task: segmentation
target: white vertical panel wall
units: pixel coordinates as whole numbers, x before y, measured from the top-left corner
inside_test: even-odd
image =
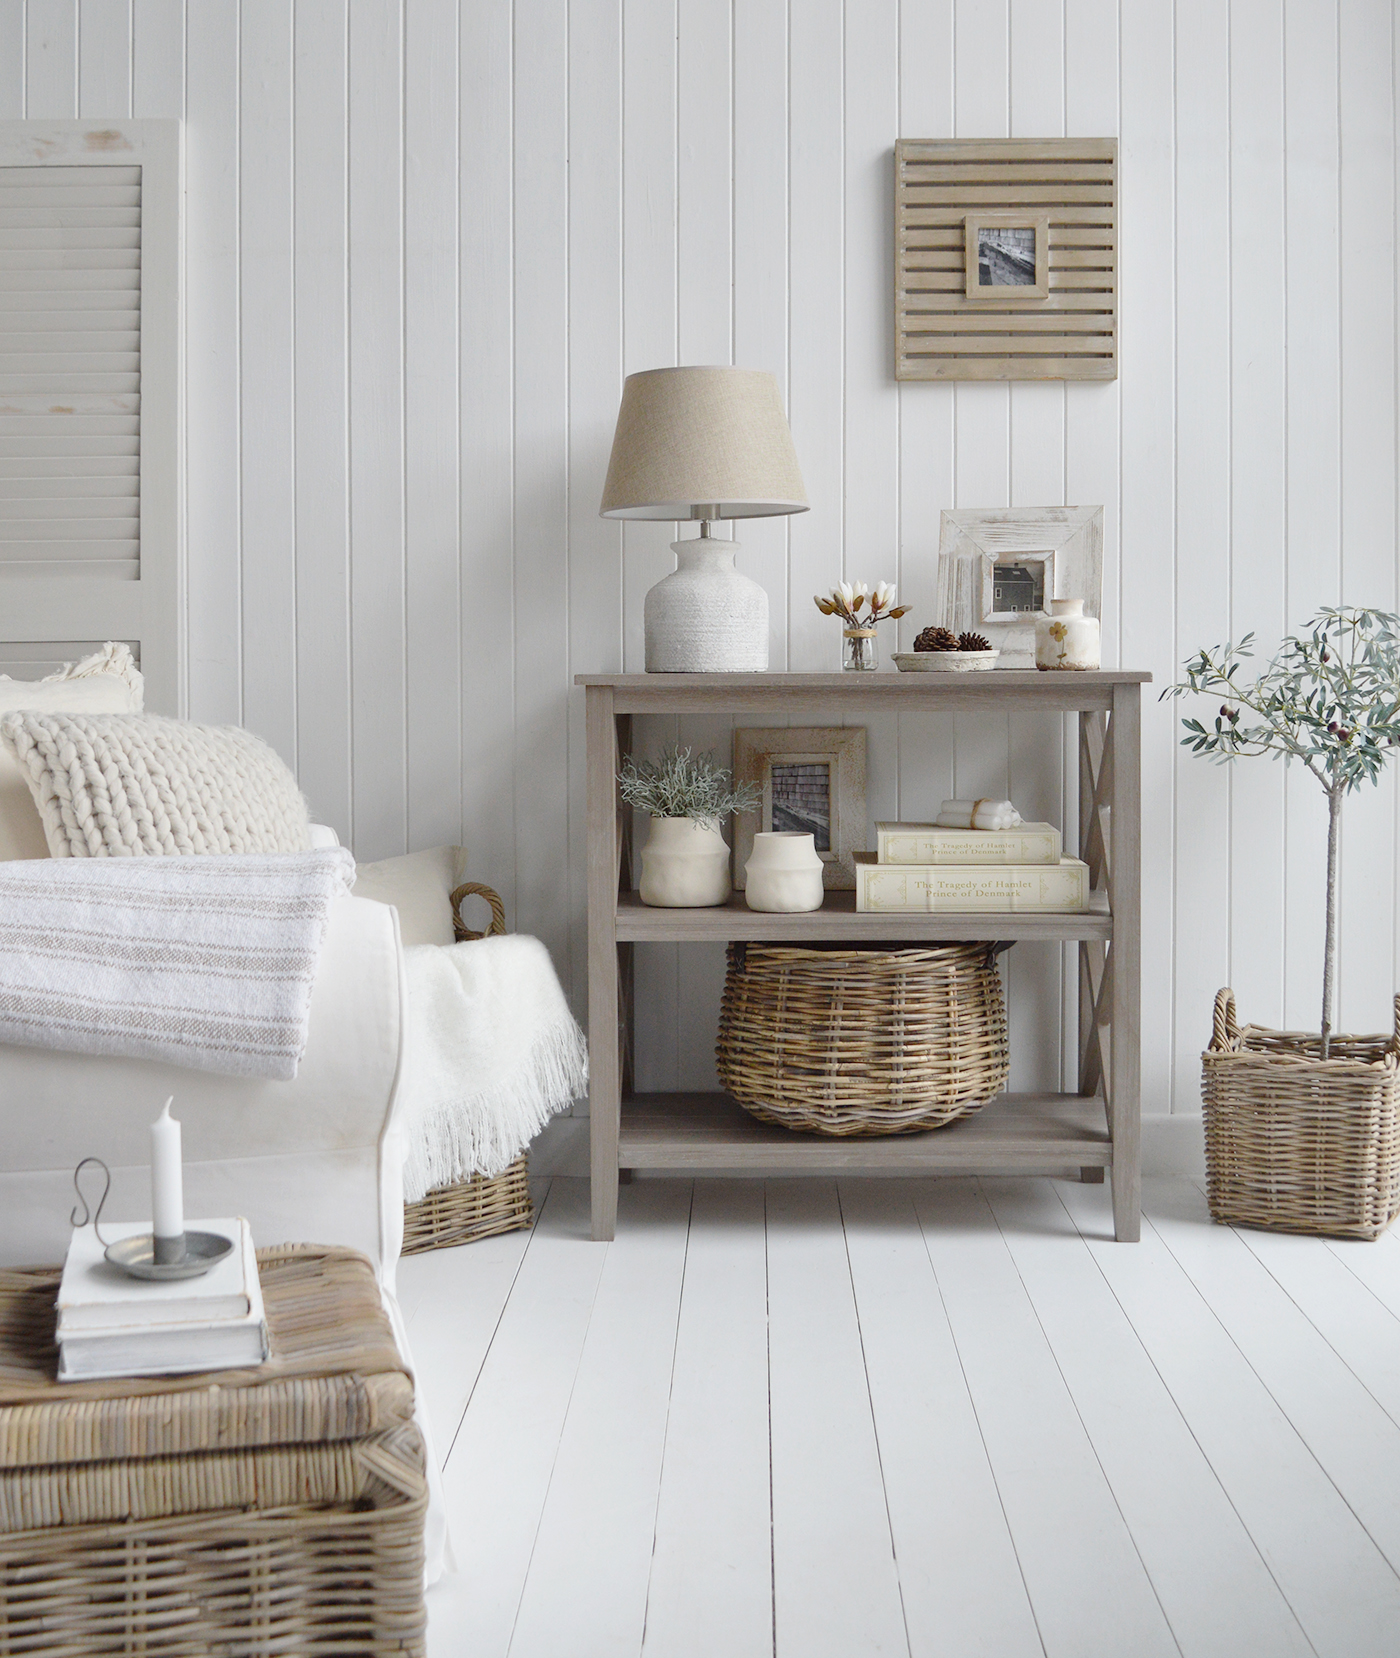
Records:
[[[465,0],[0,0],[0,117],[186,117],[189,707],[196,718],[246,721],[293,761],[315,807],[366,858],[461,836],[476,876],[502,888],[515,926],[541,934],[582,1004],[582,725],[572,672],[641,666],[641,598],[669,565],[668,526],[602,524],[594,514],[623,373],[664,363],[741,361],[779,376],[814,504],[808,516],[739,526],[745,562],[771,593],[775,667],[831,667],[838,642],[809,595],[839,576],[896,577],[915,608],[904,633],[929,618],[941,508],[1102,502],[1106,510],[1106,658],[1168,679],[1190,649],[1253,629],[1267,642],[1324,603],[1397,604],[1395,24],[1384,0]],[[895,385],[891,375],[891,149],[896,137],[1116,134],[1122,142],[1121,375],[1113,385]],[[1312,1023],[1320,976],[1322,805],[1311,781],[1258,765],[1226,775],[1180,755],[1173,711],[1149,701],[1145,722],[1144,1106],[1192,1111],[1212,991],[1228,980],[1257,1021]],[[1071,756],[1050,724],[963,717],[871,727],[871,812],[923,814],[948,790],[1011,793],[1035,814],[1072,815]],[[1347,807],[1341,1002],[1349,1028],[1381,1028],[1398,977],[1395,779]],[[708,1076],[719,960],[658,949],[643,978],[642,1070],[663,1086]],[[1021,945],[1009,967],[1018,1076],[1051,1081],[1062,1062],[1060,952]],[[686,735],[725,747],[728,729],[698,726]]]

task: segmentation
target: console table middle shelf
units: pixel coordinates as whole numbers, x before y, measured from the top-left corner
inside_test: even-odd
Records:
[[[1139,985],[1140,687],[1150,676],[1135,672],[995,672],[970,676],[933,674],[579,675],[586,694],[589,909],[590,1136],[593,1236],[612,1238],[621,1168],[686,1175],[723,1170],[765,1175],[1009,1171],[1040,1173],[1078,1167],[1089,1178],[1111,1178],[1116,1237],[1135,1241],[1140,1227]],[[785,721],[799,714],[846,719],[877,712],[937,713],[1048,710],[1078,718],[1080,856],[1089,864],[1094,889],[1088,911],[1071,914],[858,914],[852,891],[829,891],[820,911],[775,915],[749,910],[741,892],[714,908],[669,909],[646,906],[630,888],[629,821],[619,802],[615,773],[631,745],[631,716],[637,713],[750,715]],[[758,1123],[725,1094],[623,1095],[624,1077],[629,1075],[631,952],[640,942],[764,941],[1070,940],[1079,942],[1079,1089],[1077,1093],[1004,1094],[967,1118],[937,1130],[880,1138],[833,1138]]]

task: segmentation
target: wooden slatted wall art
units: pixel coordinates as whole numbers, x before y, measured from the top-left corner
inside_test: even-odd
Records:
[[[25,677],[107,639],[129,640],[142,664],[149,708],[181,712],[180,399],[180,147],[178,122],[15,122],[0,122],[0,658]]]
[[[896,378],[907,380],[1111,379],[1116,377],[1117,141],[1109,138],[1061,140],[901,140],[896,146]],[[1001,230],[1019,227],[1034,256],[1022,274],[978,279],[978,227]]]

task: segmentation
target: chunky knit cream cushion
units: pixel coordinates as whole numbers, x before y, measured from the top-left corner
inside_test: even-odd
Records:
[[[99,651],[42,680],[17,680],[0,675],[0,714],[23,709],[79,714],[140,713],[143,705],[143,680],[125,643],[107,642]],[[0,742],[0,861],[19,859],[46,859],[49,855],[44,829],[25,777],[9,749]]]
[[[73,715],[24,710],[0,716],[0,739],[16,756],[39,811],[52,857],[300,851],[309,847],[309,811],[289,769],[270,747],[250,733],[235,727],[209,727],[152,715]]]

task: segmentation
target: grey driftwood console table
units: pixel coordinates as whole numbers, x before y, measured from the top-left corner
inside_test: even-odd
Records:
[[[662,674],[578,675],[586,695],[592,1236],[614,1236],[619,1170],[650,1170],[682,1176],[733,1169],[776,1176],[1015,1170],[1031,1174],[1079,1167],[1086,1179],[1111,1178],[1115,1232],[1119,1241],[1137,1241],[1140,1227],[1140,687],[1151,675],[1135,672],[1048,673],[1007,671],[982,674]],[[849,718],[877,713],[1043,710],[1078,716],[1081,855],[1092,872],[1092,908],[1082,914],[857,914],[852,892],[829,892],[820,911],[792,916],[750,911],[741,892],[718,908],[668,909],[643,906],[630,885],[630,814],[620,805],[615,776],[636,714],[741,714],[772,722],[799,715]],[[1004,1094],[966,1120],[927,1133],[868,1139],[829,1139],[760,1124],[723,1093],[635,1095],[631,1087],[632,946],[640,942],[763,940],[803,941],[1010,939],[1079,941],[1079,1092],[1072,1094]]]

